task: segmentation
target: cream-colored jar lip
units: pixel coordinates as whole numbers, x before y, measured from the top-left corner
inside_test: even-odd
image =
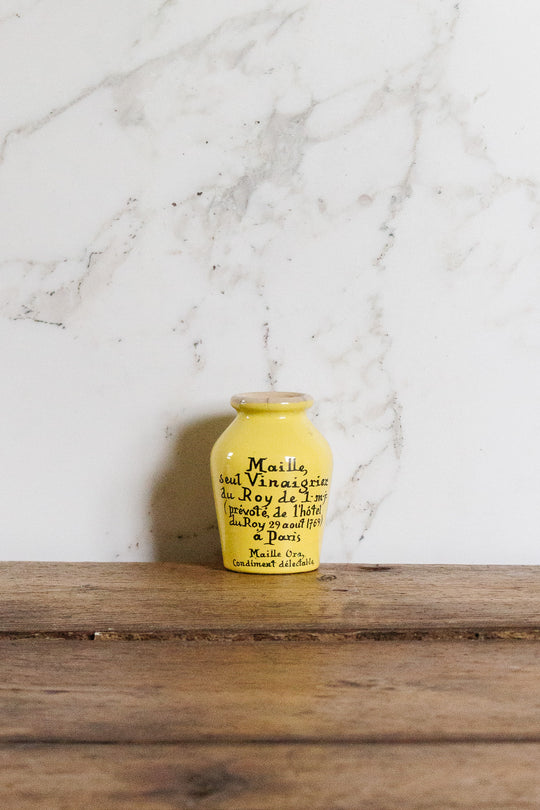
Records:
[[[231,405],[236,409],[274,409],[281,408],[300,409],[309,408],[313,403],[313,399],[309,394],[294,392],[267,391],[263,392],[250,392],[233,395],[231,399]]]

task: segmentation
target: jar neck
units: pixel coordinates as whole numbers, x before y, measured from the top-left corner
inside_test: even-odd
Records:
[[[231,399],[231,404],[239,414],[252,418],[259,416],[274,416],[282,418],[303,413],[314,404],[311,395],[292,392],[281,392],[269,391],[267,392],[253,392],[234,395]]]
[[[260,421],[285,422],[298,419],[302,420],[307,419],[306,409],[273,409],[269,410],[263,409],[249,409],[237,408],[237,418],[246,421]]]

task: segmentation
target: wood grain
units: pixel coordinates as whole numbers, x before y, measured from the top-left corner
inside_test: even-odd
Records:
[[[328,639],[335,635],[342,637],[452,637],[482,635],[540,638],[540,568],[531,566],[324,566],[317,572],[287,576],[247,575],[192,565],[157,563],[4,563],[0,565],[0,591],[2,595],[0,635],[73,634],[88,638],[97,632],[119,637],[155,636],[187,638],[281,638]]]
[[[345,808],[419,810],[501,810],[537,810],[540,805],[540,744],[398,746],[392,745],[255,745],[203,745],[107,746],[0,746],[0,806],[14,810],[162,810],[176,808],[207,810],[341,810]]]
[[[444,810],[471,808],[516,810],[540,808],[540,567],[403,566],[325,566],[316,572],[286,577],[259,577],[182,564],[7,563],[0,565],[0,806],[15,810],[213,808],[219,810],[264,810],[268,808]]]
[[[241,741],[308,742],[507,741],[513,739],[540,741],[540,645],[534,642],[371,642],[332,644],[291,643],[284,645],[270,642],[222,644],[167,642],[101,642],[26,640],[1,642],[0,740],[6,742],[147,742]]]

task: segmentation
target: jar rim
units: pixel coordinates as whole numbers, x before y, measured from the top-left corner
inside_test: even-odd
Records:
[[[249,409],[279,409],[283,408],[294,409],[303,409],[311,407],[313,403],[313,399],[310,394],[295,392],[271,391],[264,391],[262,392],[248,392],[234,395],[231,399],[231,404],[236,410]]]

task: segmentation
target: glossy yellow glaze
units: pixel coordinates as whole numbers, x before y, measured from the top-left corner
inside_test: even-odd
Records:
[[[257,392],[233,396],[231,403],[238,413],[236,418],[215,443],[211,456],[211,475],[225,568],[244,573],[277,574],[296,573],[314,570],[318,567],[332,470],[332,455],[328,443],[308,419],[306,411],[314,402],[305,394],[275,392]]]

